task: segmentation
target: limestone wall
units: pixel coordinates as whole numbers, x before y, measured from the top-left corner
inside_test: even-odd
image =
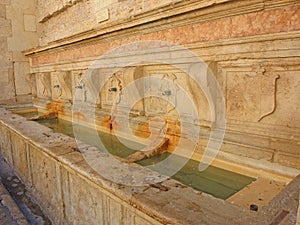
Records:
[[[8,37],[12,34],[11,21],[7,19],[6,18],[6,6],[8,3],[7,1],[6,4],[1,4],[1,12],[0,16],[1,20],[1,50],[0,48],[1,56],[1,61],[0,59],[1,67],[1,84],[5,89],[4,95],[1,95],[1,100],[5,100],[14,98],[15,97],[13,83],[12,74],[12,61],[11,63],[12,54],[8,49],[8,45],[7,41]],[[1,2],[4,3],[6,2]]]
[[[28,58],[24,57],[22,51],[32,48],[38,45],[38,40],[36,18],[36,6],[34,0],[26,0],[26,4],[21,0],[5,0],[0,2],[0,24],[1,28],[0,35],[0,85],[2,89],[2,93],[0,96],[0,102],[26,102],[31,101],[31,90],[30,85],[27,81],[27,77],[29,74],[29,63]]]
[[[173,4],[182,0],[165,0],[161,1],[145,0],[142,1],[138,0],[128,0],[124,1],[118,0],[107,0],[103,1],[95,0],[68,0],[60,1],[56,0],[46,1],[39,0],[38,3],[39,13],[38,20],[43,26],[43,33],[40,38],[40,44],[44,45],[50,42],[78,34],[98,27],[104,24],[117,22],[118,23],[128,20],[136,15],[167,5]]]

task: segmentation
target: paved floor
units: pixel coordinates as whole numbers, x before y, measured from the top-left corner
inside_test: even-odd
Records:
[[[0,180],[0,224],[3,225],[29,225],[25,217],[17,206],[16,204],[7,191]]]

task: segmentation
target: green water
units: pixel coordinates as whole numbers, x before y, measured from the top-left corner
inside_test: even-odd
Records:
[[[201,172],[198,171],[199,162],[192,160],[188,160],[184,167],[174,175],[171,177],[174,179],[197,190],[210,194],[218,198],[226,199],[236,193],[244,187],[254,181],[256,179],[211,166],[208,167],[205,171]],[[105,133],[99,131],[98,133],[104,146],[112,154],[124,158],[135,152],[136,151],[125,146],[113,135]],[[65,134],[74,138],[73,127],[71,122],[59,119],[44,119],[37,121],[40,123],[52,129],[56,132]],[[85,127],[80,127],[80,133],[83,134],[81,140],[86,143],[97,147],[101,150],[101,147],[97,141],[93,140],[92,129]],[[171,153],[164,153],[164,154],[137,162],[139,165],[146,166],[153,165],[167,158]],[[175,163],[183,159],[181,156],[172,156],[174,157],[170,164]],[[141,149],[143,145],[136,143],[133,144]],[[166,170],[168,168],[162,168]]]

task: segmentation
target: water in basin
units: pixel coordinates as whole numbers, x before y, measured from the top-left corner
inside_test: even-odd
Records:
[[[195,189],[212,195],[218,198],[224,199],[228,198],[255,180],[254,178],[249,177],[236,173],[212,166],[209,166],[205,171],[201,172],[198,170],[199,162],[190,159],[181,170],[171,177],[182,183]],[[131,149],[124,145],[113,135],[99,131],[99,136],[103,144],[111,154],[124,158],[135,152],[135,150]],[[43,119],[38,121],[40,123],[52,129],[56,132],[65,134],[69,136],[74,137],[72,122],[60,119]],[[152,165],[168,157],[170,153],[164,153],[157,156],[142,160],[137,163],[143,166]],[[90,138],[93,135],[89,135],[93,130],[84,126],[85,137],[81,141],[100,148],[95,141]],[[143,146],[137,142],[136,145],[140,145],[140,149]],[[27,113],[26,117],[31,117]],[[180,158],[182,156],[176,156],[176,157]]]

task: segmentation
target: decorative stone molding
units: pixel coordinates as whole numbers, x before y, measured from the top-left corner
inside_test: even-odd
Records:
[[[121,23],[119,21],[102,24],[88,31],[83,32],[79,34],[66,37],[60,40],[60,38],[55,38],[55,42],[49,43],[45,46],[30,50],[25,53],[28,55],[59,47],[96,37],[103,39],[117,37],[128,36],[128,33],[132,34],[136,34],[156,32],[170,28],[170,23],[173,27],[177,27],[213,21],[224,18],[229,18],[234,16],[263,11],[263,10],[281,7],[293,6],[296,7],[300,3],[296,0],[289,0],[272,2],[269,0],[243,0],[231,1],[227,0],[213,1],[205,1],[191,0],[189,1],[181,1],[177,3],[168,5],[164,7],[140,14],[128,19]],[[245,21],[238,19],[238,27],[245,27],[239,23],[244,22]],[[265,18],[262,21],[269,17],[269,15],[264,15]],[[209,28],[211,29],[217,25],[213,25]],[[278,15],[285,15],[278,12]],[[224,27],[226,24],[219,24]],[[273,15],[277,12],[275,12],[270,14]],[[243,19],[251,19],[246,17]],[[231,24],[227,26],[233,26]]]

